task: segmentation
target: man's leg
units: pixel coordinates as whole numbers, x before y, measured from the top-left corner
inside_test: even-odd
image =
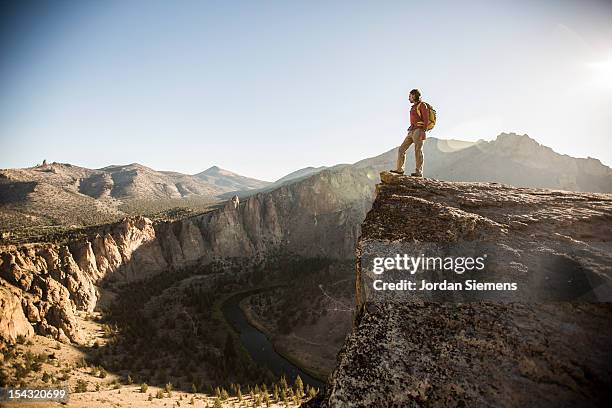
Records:
[[[416,175],[422,176],[423,172],[424,157],[422,149],[424,141],[423,139],[424,133],[423,129],[418,129],[413,132],[413,141],[415,145],[415,160],[416,166],[415,171]]]
[[[397,161],[396,172],[403,172],[403,168],[405,160],[405,156],[406,152],[409,147],[413,142],[413,136],[412,138],[413,131],[409,131],[406,137],[400,146],[398,152],[398,157]]]

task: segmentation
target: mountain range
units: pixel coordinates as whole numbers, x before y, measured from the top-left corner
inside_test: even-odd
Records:
[[[0,170],[0,220],[4,231],[20,227],[54,225],[90,225],[116,221],[126,215],[149,214],[177,207],[186,207],[204,210],[236,194],[241,198],[313,177],[325,170],[336,171],[342,169],[349,171],[370,168],[376,173],[395,167],[397,147],[377,156],[364,159],[353,164],[341,164],[331,167],[309,167],[297,170],[272,183],[247,177],[213,166],[202,172],[194,175],[165,171],[157,171],[139,164],[115,165],[97,169],[89,169],[68,164],[52,163],[29,168]],[[494,140],[473,142],[429,137],[424,144],[425,164],[424,172],[427,177],[450,181],[479,181],[494,182],[522,187],[534,187],[587,192],[612,192],[612,170],[594,158],[581,159],[559,154],[526,135],[502,133]],[[410,171],[415,164],[411,148],[406,157],[406,172]]]
[[[216,197],[225,192],[262,188],[272,183],[241,176],[215,166],[195,175],[188,175],[176,172],[158,171],[136,163],[125,165],[112,165],[97,170],[56,162],[28,168],[0,170],[0,218],[4,229],[30,226],[53,225],[87,225],[111,222],[130,214],[139,213],[150,213],[179,206],[200,207],[219,201]]]

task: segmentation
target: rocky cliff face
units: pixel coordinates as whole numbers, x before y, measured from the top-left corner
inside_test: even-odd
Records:
[[[578,406],[609,405],[611,384],[612,294],[612,196],[608,194],[575,193],[510,187],[492,183],[454,183],[392,175],[383,171],[373,207],[366,217],[357,248],[357,310],[354,328],[338,356],[338,366],[329,379],[323,406]],[[480,282],[517,283],[517,291],[442,291],[374,290],[374,282],[378,279],[393,282],[403,276],[398,267],[393,267],[383,273],[374,273],[374,257],[388,258],[399,254],[452,258],[487,255],[484,271],[468,271],[457,277],[454,271],[418,270],[413,276],[417,280],[463,282],[473,278]],[[411,275],[404,270],[403,275],[409,281]]]
[[[237,206],[229,200],[223,207],[208,213],[178,221],[155,224],[143,217],[127,218],[120,222],[92,230],[86,237],[63,244],[53,243],[32,243],[20,246],[7,246],[0,248],[0,300],[5,306],[0,313],[0,335],[12,341],[19,334],[27,336],[33,334],[32,325],[39,334],[47,334],[64,341],[80,341],[74,314],[77,310],[93,311],[100,295],[96,286],[115,281],[133,281],[165,271],[171,271],[198,262],[206,263],[216,258],[235,257],[260,258],[270,251],[282,248],[303,256],[322,256],[347,259],[353,256],[360,225],[372,200],[375,175],[368,169],[347,171],[325,171],[312,177],[267,193],[261,193],[250,197]],[[21,314],[18,305],[22,306]]]
[[[76,342],[80,340],[74,314],[78,310],[91,311],[95,308],[99,295],[96,285],[102,280],[118,275],[125,279],[140,277],[161,270],[167,266],[156,238],[152,222],[144,217],[127,218],[119,223],[101,228],[93,236],[63,245],[52,243],[34,243],[21,246],[7,246],[0,249],[0,282],[6,290],[2,292],[3,299],[10,303],[20,302],[30,325],[20,332],[0,331],[0,335],[12,341],[19,334],[28,335],[32,333],[32,324],[40,334],[48,334],[62,341],[72,340]],[[0,322],[8,322],[16,320],[3,309]]]

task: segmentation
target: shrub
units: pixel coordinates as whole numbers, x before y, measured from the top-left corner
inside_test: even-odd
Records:
[[[48,362],[48,358],[47,354],[43,353],[39,353],[41,354],[37,354],[35,358],[36,361],[42,363],[46,363]]]
[[[148,389],[148,385],[146,383],[142,383],[140,387],[140,393],[146,393]]]
[[[76,384],[75,391],[75,393],[80,393],[87,392],[87,383],[85,380],[81,379],[79,379]]]

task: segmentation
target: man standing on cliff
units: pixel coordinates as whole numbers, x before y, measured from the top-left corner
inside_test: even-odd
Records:
[[[396,170],[391,170],[392,173],[400,174],[404,174],[404,165],[406,152],[410,145],[414,143],[415,149],[415,159],[416,165],[415,172],[410,176],[422,177],[423,165],[424,159],[422,149],[425,138],[425,132],[429,124],[429,110],[426,104],[421,102],[421,92],[417,89],[412,89],[409,94],[409,100],[412,104],[410,112],[410,126],[406,137],[399,148]]]

